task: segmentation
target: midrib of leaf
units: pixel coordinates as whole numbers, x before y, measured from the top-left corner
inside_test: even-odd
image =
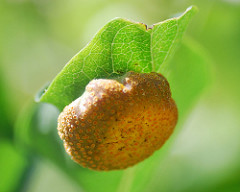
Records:
[[[152,46],[153,48],[152,38],[153,40],[153,35],[154,31],[152,29],[148,29],[151,30],[150,37],[150,51],[151,57],[152,67],[152,71],[155,71],[155,65],[154,60]]]
[[[164,63],[165,63],[166,59],[168,58],[169,54],[172,49],[174,44],[175,44],[176,38],[178,35],[179,31],[178,20],[176,20],[177,24],[176,23],[177,27],[177,31],[173,40],[171,44],[169,49],[168,50],[164,59],[160,65],[159,63],[159,66],[157,70],[156,71],[156,72],[160,72],[161,65]]]

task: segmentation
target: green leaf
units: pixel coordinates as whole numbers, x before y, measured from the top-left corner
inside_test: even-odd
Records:
[[[81,95],[89,81],[98,78],[114,78],[123,75],[128,71],[145,72],[149,72],[154,71],[161,72],[161,69],[165,64],[167,60],[180,40],[189,22],[196,11],[196,7],[190,7],[181,16],[164,21],[156,24],[151,28],[147,28],[147,26],[141,23],[137,23],[119,18],[112,20],[100,30],[89,44],[76,55],[69,62],[53,81],[48,88],[43,94],[39,101],[50,103],[56,105],[61,110],[70,103]]]

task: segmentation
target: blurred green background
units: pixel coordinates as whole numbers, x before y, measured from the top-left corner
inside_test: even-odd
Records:
[[[240,66],[240,1],[236,0],[113,0],[60,0],[56,1],[42,0],[0,0],[0,192],[17,191],[32,192],[49,191],[68,192],[83,191],[135,191],[188,192],[197,191],[236,192],[240,191]],[[204,57],[210,75],[207,80],[208,84],[192,105],[184,120],[180,122],[181,129],[177,129],[170,144],[162,149],[162,155],[159,162],[160,166],[153,172],[149,167],[139,173],[133,169],[123,172],[100,173],[84,169],[72,162],[64,152],[55,128],[58,111],[52,106],[44,104],[34,104],[33,99],[38,91],[43,85],[52,80],[73,55],[85,46],[102,26],[115,17],[123,17],[150,25],[171,17],[175,14],[182,12],[192,4],[197,5],[199,11],[190,24],[183,41],[192,47],[187,52],[186,45],[179,46],[171,62],[195,62],[195,57]],[[189,51],[193,52],[192,57],[188,56]]]

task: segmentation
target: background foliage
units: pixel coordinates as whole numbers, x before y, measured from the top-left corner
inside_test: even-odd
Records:
[[[203,0],[199,1],[183,0],[160,1],[154,0],[131,1],[119,0],[69,1],[0,0],[0,120],[0,191],[171,191],[213,191],[220,192],[240,190],[240,143],[239,139],[240,131],[240,91],[239,87],[240,75],[239,57],[240,43],[240,5],[238,1]],[[58,110],[49,104],[33,104],[33,97],[46,81],[51,81],[73,55],[85,46],[99,29],[115,16],[123,17],[151,25],[172,16],[176,13],[182,12],[191,4],[198,5],[199,11],[190,24],[182,44],[168,63],[177,73],[166,73],[170,82],[179,82],[172,85],[172,90],[181,110],[182,117],[173,136],[161,150],[138,166],[128,170],[105,173],[89,171],[73,163],[64,152],[55,128]]]

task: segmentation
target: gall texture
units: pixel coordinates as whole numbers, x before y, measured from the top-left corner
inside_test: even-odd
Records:
[[[72,159],[84,167],[96,170],[112,170],[123,169],[133,165],[147,158],[162,146],[172,133],[177,122],[178,114],[176,105],[174,101],[171,97],[171,93],[168,82],[161,74],[155,73],[142,73],[128,72],[121,82],[109,79],[104,79],[92,80],[86,87],[84,94],[67,106],[59,116],[58,121],[58,132],[60,137],[64,142],[65,149]]]

